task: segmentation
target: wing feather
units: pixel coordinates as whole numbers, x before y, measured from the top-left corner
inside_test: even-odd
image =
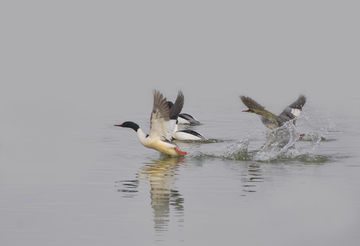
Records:
[[[169,111],[169,107],[166,99],[159,91],[155,90],[154,89],[153,95],[154,93],[154,100],[153,109],[151,114],[150,125],[150,132],[149,136],[152,137],[157,137],[163,140],[167,140],[171,139],[170,124]]]
[[[279,115],[279,117],[283,122],[291,120],[299,116],[302,110],[302,108],[306,102],[306,98],[304,95],[300,95],[298,99],[290,105],[283,110]],[[294,123],[295,125],[295,120]]]
[[[179,115],[182,110],[184,103],[184,96],[182,92],[180,91],[179,91],[175,102],[171,107],[169,113],[170,120],[171,119],[177,119]]]
[[[175,103],[170,107],[169,114],[170,121],[169,130],[172,134],[175,130],[175,128],[177,123],[178,117],[183,107],[184,103],[184,96],[182,92],[180,91],[179,90]]]
[[[302,108],[306,102],[306,97],[304,95],[300,95],[298,99],[295,102],[288,106],[288,107],[296,109],[298,109],[302,110]]]

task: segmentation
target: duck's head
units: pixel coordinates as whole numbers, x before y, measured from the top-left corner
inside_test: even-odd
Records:
[[[264,110],[264,107],[259,104],[255,101],[249,97],[244,96],[240,96],[241,101],[243,102],[245,106],[249,109],[241,111],[243,112],[254,113],[258,114],[260,112]]]
[[[126,121],[119,125],[115,125],[113,126],[122,127],[131,128],[135,131],[137,132],[138,128],[139,130],[139,125],[138,125],[135,123],[131,121]]]

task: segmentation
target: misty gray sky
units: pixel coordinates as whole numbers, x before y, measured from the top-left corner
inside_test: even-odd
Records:
[[[282,108],[293,101],[302,93],[306,95],[310,105],[331,111],[344,110],[348,112],[358,107],[360,101],[358,93],[360,45],[359,30],[359,3],[352,1],[203,1],[25,1],[16,2],[8,1],[0,5],[1,31],[1,71],[0,112],[7,112],[21,108],[39,110],[43,107],[77,111],[114,113],[118,114],[144,110],[148,113],[152,105],[152,89],[158,89],[170,99],[175,98],[178,90],[183,90],[186,98],[185,107],[207,107],[207,103],[236,104],[241,105],[238,95],[244,94],[253,98],[263,105]]]

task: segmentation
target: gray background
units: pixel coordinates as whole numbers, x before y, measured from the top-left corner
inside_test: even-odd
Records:
[[[171,99],[175,97],[179,89],[184,91],[186,98],[185,110],[189,105],[207,108],[213,103],[236,104],[243,108],[238,96],[242,94],[248,95],[277,112],[297,98],[303,92],[308,98],[308,104],[320,109],[346,114],[351,113],[360,114],[355,110],[360,101],[356,84],[359,80],[359,25],[358,4],[352,1],[299,1],[291,3],[287,1],[183,1],[179,2],[157,1],[22,1],[18,2],[2,1],[0,8],[1,42],[0,109],[5,118],[14,117],[13,111],[42,111],[44,107],[64,111],[93,113],[124,114],[135,108],[142,114],[149,114],[152,100],[152,89],[158,89]]]

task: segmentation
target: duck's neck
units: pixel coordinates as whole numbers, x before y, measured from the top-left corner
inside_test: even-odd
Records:
[[[140,141],[144,146],[145,139],[146,141],[147,135],[141,130],[143,129],[139,128],[137,130],[137,134]]]

